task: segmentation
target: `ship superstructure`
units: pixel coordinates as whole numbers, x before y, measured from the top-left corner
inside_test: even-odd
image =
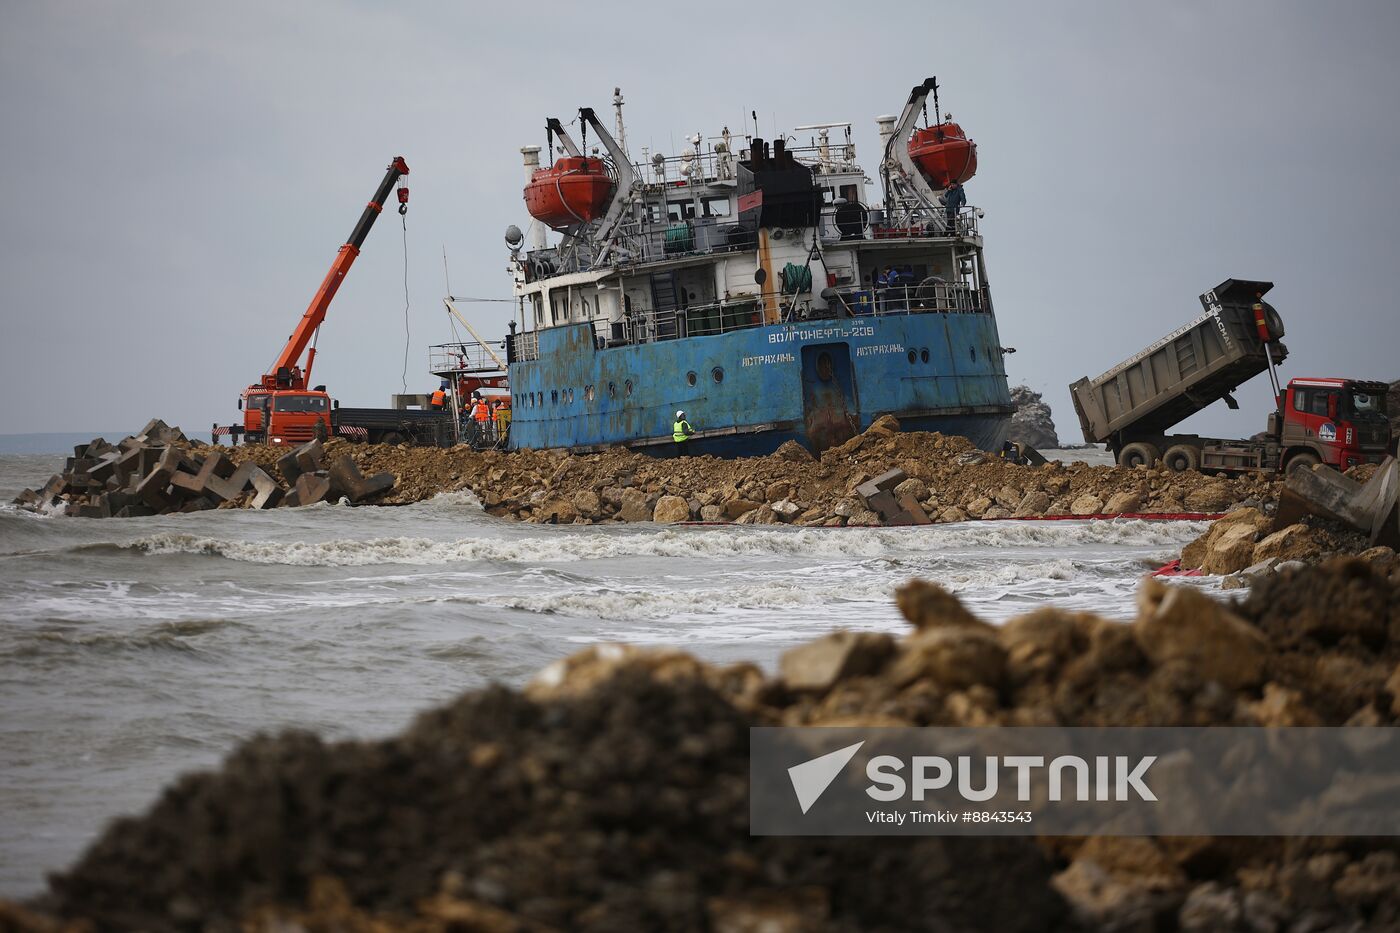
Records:
[[[626,146],[620,92],[611,129],[588,107],[579,111],[577,138],[557,119],[548,120],[548,164],[542,164],[540,147],[525,147],[527,207],[536,219],[529,243],[516,227],[507,232],[518,315],[506,344],[515,447],[586,449],[618,444],[669,454],[674,413],[683,409],[696,430],[686,452],[730,454],[763,453],[792,438],[817,452],[847,439],[884,413],[894,414],[906,429],[962,434],[987,449],[1001,445],[1011,408],[985,263],[977,208],[945,205],[946,185],[969,179],[976,168],[976,146],[938,107],[933,79],[914,88],[899,116],[877,117],[883,150],[877,171],[882,198],[875,204],[872,180],[858,163],[849,123],[810,124],[774,140],[722,130],[717,136],[691,135],[680,153],[645,152],[635,161]],[[929,125],[925,103],[933,92],[935,120]]]

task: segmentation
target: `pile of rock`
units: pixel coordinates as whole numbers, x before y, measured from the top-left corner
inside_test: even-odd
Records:
[[[343,497],[355,503],[372,499],[394,487],[393,474],[364,477],[352,459],[344,455],[329,463],[318,440],[283,454],[277,461],[283,480],[282,484],[251,459],[236,464],[219,448],[191,441],[178,429],[154,418],[139,432],[113,445],[100,438],[76,447],[63,472],[55,475],[39,490],[25,489],[13,502],[22,508],[89,518],[136,517],[224,508],[268,509],[277,506],[302,506]]]
[[[1397,726],[1400,711],[1400,560],[1383,564],[1344,560],[1272,576],[1240,602],[1224,603],[1190,587],[1145,580],[1131,624],[1045,606],[1000,626],[988,625],[936,584],[914,581],[896,594],[910,633],[838,632],[786,652],[774,676],[750,664],[717,667],[677,651],[592,646],[543,670],[523,693],[492,686],[425,714],[401,735],[380,741],[330,743],[301,732],[254,740],[235,753],[220,771],[183,777],[143,817],[116,821],[73,867],[51,878],[51,894],[36,906],[67,921],[90,920],[94,928],[482,931],[664,929],[836,931],[862,929],[1312,930],[1394,929],[1400,921],[1400,863],[1393,840],[1372,838],[787,838],[749,835],[748,728],[755,726]],[[51,920],[32,918],[9,927],[36,931]]]

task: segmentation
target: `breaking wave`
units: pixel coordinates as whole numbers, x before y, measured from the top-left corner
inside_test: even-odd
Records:
[[[774,530],[674,528],[649,532],[607,533],[559,532],[516,539],[468,538],[446,541],[417,537],[396,537],[299,542],[229,540],[178,533],[162,533],[138,538],[126,544],[84,545],[84,549],[116,547],[157,555],[184,554],[215,556],[243,562],[297,566],[366,566],[382,564],[433,564],[474,561],[540,563],[635,557],[722,558],[740,556],[808,556],[826,558],[870,558],[987,548],[1062,548],[1101,545],[1175,548],[1200,533],[1206,525],[1198,522],[1155,523],[1139,520],[1077,523],[988,523],[913,529],[808,529]]]

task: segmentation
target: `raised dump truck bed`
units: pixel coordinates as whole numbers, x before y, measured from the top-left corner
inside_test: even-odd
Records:
[[[1254,305],[1273,287],[1270,282],[1229,279],[1199,297],[1205,310],[1199,317],[1093,379],[1082,378],[1069,387],[1086,442],[1106,444],[1116,451],[1136,439],[1161,435],[1175,425],[1222,398],[1235,408],[1231,393],[1243,383],[1268,369],[1269,358],[1255,321]],[[1287,356],[1281,320],[1271,307],[1264,305],[1272,338],[1267,345],[1275,365]]]

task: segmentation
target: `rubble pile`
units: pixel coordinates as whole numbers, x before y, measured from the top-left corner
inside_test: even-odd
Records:
[[[896,594],[908,635],[837,632],[787,651],[773,677],[752,665],[712,666],[678,651],[596,646],[549,666],[522,692],[496,687],[464,695],[386,741],[329,743],[302,732],[254,740],[235,752],[218,772],[186,776],[167,789],[147,815],[116,822],[34,907],[49,916],[111,928],[293,929],[514,931],[556,929],[852,930],[856,929],[1341,930],[1389,928],[1400,922],[1400,840],[1353,838],[753,838],[747,831],[747,727],[761,725],[1397,726],[1400,719],[1400,560],[1384,561],[1338,560],[1271,576],[1238,602],[1222,603],[1191,587],[1144,580],[1132,624],[1045,606],[1000,626],[987,625],[935,584],[915,580]],[[25,930],[57,922],[32,916]]]
[[[1282,487],[1279,504],[1272,518],[1253,508],[1242,508],[1221,518],[1181,551],[1180,568],[1225,576],[1221,586],[1228,589],[1249,586],[1260,579],[1295,566],[1349,553],[1367,561],[1388,561],[1400,545],[1400,464],[1389,457],[1385,462],[1354,467],[1345,474],[1323,465],[1292,473]]]
[[[319,440],[289,451],[276,451],[279,481],[253,459],[231,459],[221,449],[190,440],[178,429],[154,418],[138,433],[113,445],[100,438],[76,447],[64,470],[38,490],[25,489],[13,502],[22,508],[92,518],[145,516],[223,508],[262,508],[303,506],[326,500],[370,501],[393,487],[395,477],[386,473],[365,478],[352,458],[343,454],[329,461]]]
[[[1010,390],[1011,402],[1016,408],[1011,418],[1008,433],[1009,440],[1027,445],[1038,450],[1057,449],[1061,447],[1057,434],[1050,406],[1043,401],[1041,393],[1036,392],[1025,385],[1017,385]]]
[[[885,415],[864,432],[816,457],[792,441],[767,456],[729,460],[709,456],[660,459],[621,448],[594,454],[572,454],[563,450],[503,452],[355,444],[333,439],[325,449],[336,455],[347,452],[364,471],[389,471],[398,476],[398,486],[378,502],[394,505],[422,500],[443,492],[471,490],[491,515],[535,523],[667,522],[692,521],[829,526],[940,522],[1072,514],[1081,516],[1145,513],[1221,513],[1240,506],[1264,507],[1277,497],[1278,480],[1269,474],[1223,479],[1190,472],[1052,462],[1042,466],[1022,466],[977,449],[966,439],[934,433],[901,432],[895,419]],[[237,460],[253,460],[275,473],[275,454],[265,448],[239,447],[231,455]],[[889,492],[898,508],[861,492]]]

